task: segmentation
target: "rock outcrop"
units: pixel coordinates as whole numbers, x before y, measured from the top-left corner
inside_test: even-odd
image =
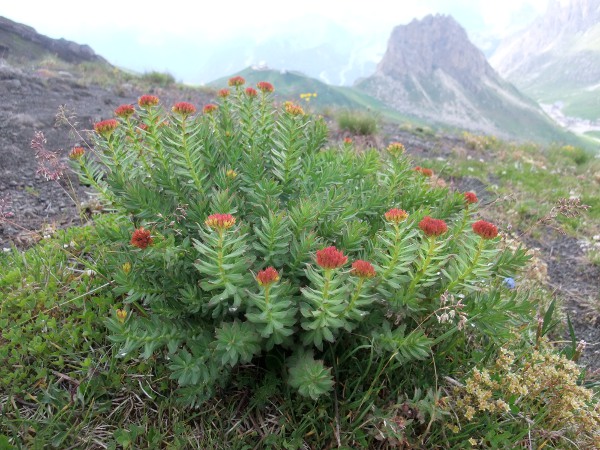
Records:
[[[26,58],[33,58],[46,52],[56,56],[65,61],[71,63],[78,63],[87,61],[106,62],[106,60],[95,53],[91,47],[63,39],[53,39],[38,33],[32,27],[12,21],[4,17],[0,17],[0,57],[5,58],[9,57]]]

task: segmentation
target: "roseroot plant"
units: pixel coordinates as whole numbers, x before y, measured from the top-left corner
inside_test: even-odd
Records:
[[[190,103],[178,103],[166,111],[155,96],[140,96],[137,107],[127,104],[115,109],[116,118],[96,123],[91,151],[73,150],[73,164],[83,182],[96,188],[103,201],[121,216],[115,225],[99,227],[99,234],[114,249],[97,270],[110,279],[123,304],[107,322],[120,356],[164,357],[188,403],[197,404],[227,383],[235,369],[248,364],[264,366],[265,356],[275,354],[284,364],[275,368],[301,394],[315,399],[335,388],[333,366],[340,352],[363,352],[380,369],[392,361],[402,366],[416,365],[425,380],[434,386],[434,372],[441,376],[491,345],[500,345],[514,326],[526,323],[532,306],[518,290],[508,290],[501,281],[511,275],[526,261],[525,251],[499,251],[496,226],[474,219],[476,198],[432,186],[425,170],[414,170],[400,143],[394,143],[385,151],[355,152],[351,145],[327,147],[327,129],[324,120],[308,115],[295,103],[275,104],[272,85],[266,81],[245,89],[242,77],[234,77],[218,95],[218,103],[205,105],[200,113]]]

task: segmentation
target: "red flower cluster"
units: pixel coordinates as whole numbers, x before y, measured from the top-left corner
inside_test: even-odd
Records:
[[[498,230],[496,226],[486,221],[481,220],[473,223],[472,227],[473,231],[484,239],[491,239],[495,238],[498,234]]]
[[[129,117],[135,113],[135,109],[133,105],[129,104],[125,104],[116,108],[114,112],[116,116],[120,117],[125,118]]]
[[[347,137],[345,137],[343,142],[345,143],[343,144],[352,144],[353,140],[351,138]]]
[[[388,145],[388,146],[386,150],[391,154],[395,156],[401,155],[405,152],[405,148],[403,144],[398,142],[393,142]]]
[[[69,158],[72,159],[79,159],[84,155],[85,151],[83,147],[74,147],[69,154]]]
[[[220,90],[219,90],[217,95],[222,98],[225,98],[229,96],[230,94],[230,90],[225,88]]]
[[[257,95],[257,90],[251,87],[247,87],[249,88],[246,88],[245,92],[248,97],[256,97]]]
[[[418,226],[426,235],[430,237],[434,237],[439,236],[447,232],[447,224],[442,220],[433,218],[426,216],[419,222]]]
[[[299,106],[290,101],[286,101],[284,105],[285,107],[285,111],[289,114],[295,116],[304,115],[305,113],[302,107]]]
[[[153,241],[150,231],[141,227],[137,229],[133,233],[130,244],[141,249],[144,249],[151,245]]]
[[[404,210],[396,208],[393,208],[384,214],[385,218],[388,222],[397,223],[397,224],[407,219],[408,217],[408,213]]]
[[[203,113],[205,114],[209,114],[217,110],[218,108],[218,106],[214,104],[208,104],[203,107]]]
[[[326,269],[334,269],[338,268],[342,266],[346,263],[348,259],[341,251],[337,250],[334,246],[330,246],[316,252],[316,261],[319,266]]]
[[[264,93],[270,93],[274,92],[274,87],[270,82],[262,81],[261,81],[257,83],[257,85],[258,89],[262,91]]]
[[[413,169],[413,170],[417,172],[420,172],[423,176],[428,177],[432,177],[433,175],[433,169],[423,168],[419,166],[418,166]]]
[[[236,87],[243,86],[245,83],[246,82],[244,78],[240,76],[236,76],[229,79],[228,84],[229,86]]]
[[[376,273],[374,268],[371,263],[363,260],[356,260],[352,265],[352,269],[350,273],[361,278],[370,278],[375,277]]]
[[[109,119],[99,122],[94,125],[94,130],[100,134],[106,137],[110,136],[118,126],[117,120],[113,119]]]
[[[189,103],[185,102],[180,102],[176,104],[172,107],[172,111],[179,114],[183,116],[187,116],[196,112],[196,107],[193,105]]]
[[[256,279],[260,286],[267,286],[279,280],[280,278],[278,272],[274,268],[270,266],[263,270],[258,272]]]
[[[150,107],[158,105],[159,101],[158,97],[151,95],[143,95],[138,99],[138,103],[140,107]]]
[[[234,226],[236,219],[230,214],[215,214],[208,216],[204,223],[211,228],[219,230],[223,230],[228,229]]]
[[[475,193],[473,192],[465,192],[464,195],[465,200],[467,204],[471,204],[479,202],[478,201],[478,199]]]

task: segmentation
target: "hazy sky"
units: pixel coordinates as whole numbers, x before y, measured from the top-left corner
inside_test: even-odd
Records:
[[[382,53],[392,28],[431,13],[450,14],[466,28],[472,40],[482,48],[495,38],[520,28],[546,9],[549,0],[366,0],[302,0],[293,2],[278,0],[247,1],[231,0],[226,1],[108,0],[89,2],[62,0],[43,1],[35,0],[0,0],[0,15],[31,26],[41,33],[54,38],[63,38],[91,46],[98,53],[114,64],[139,71],[154,70],[168,70],[181,80],[189,81],[190,74],[183,67],[198,54],[224,41],[231,42],[235,39],[264,39],[284,30],[304,31],[310,37],[312,24],[317,17],[324,17],[360,36],[379,42],[373,49],[374,53]]]

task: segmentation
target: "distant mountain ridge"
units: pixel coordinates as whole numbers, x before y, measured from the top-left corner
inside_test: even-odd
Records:
[[[387,50],[375,73],[357,85],[361,89],[401,112],[423,117],[435,122],[506,136],[550,140],[558,138],[562,133],[543,112],[536,103],[523,95],[513,86],[503,80],[488,63],[482,52],[469,41],[466,31],[450,16],[440,15],[431,15],[419,20],[414,20],[409,24],[396,27],[390,37]]]
[[[4,17],[0,16],[0,57],[4,58],[35,59],[43,57],[48,54],[52,54],[69,63],[76,63],[90,61],[108,63],[105,59],[95,53],[91,47],[63,39],[53,39],[38,33],[32,27],[12,21]]]
[[[489,60],[497,70],[526,93],[541,103],[556,104],[566,115],[591,120],[600,120],[600,0],[571,0],[566,3],[552,0],[545,14],[534,21],[527,28],[503,41]]]

